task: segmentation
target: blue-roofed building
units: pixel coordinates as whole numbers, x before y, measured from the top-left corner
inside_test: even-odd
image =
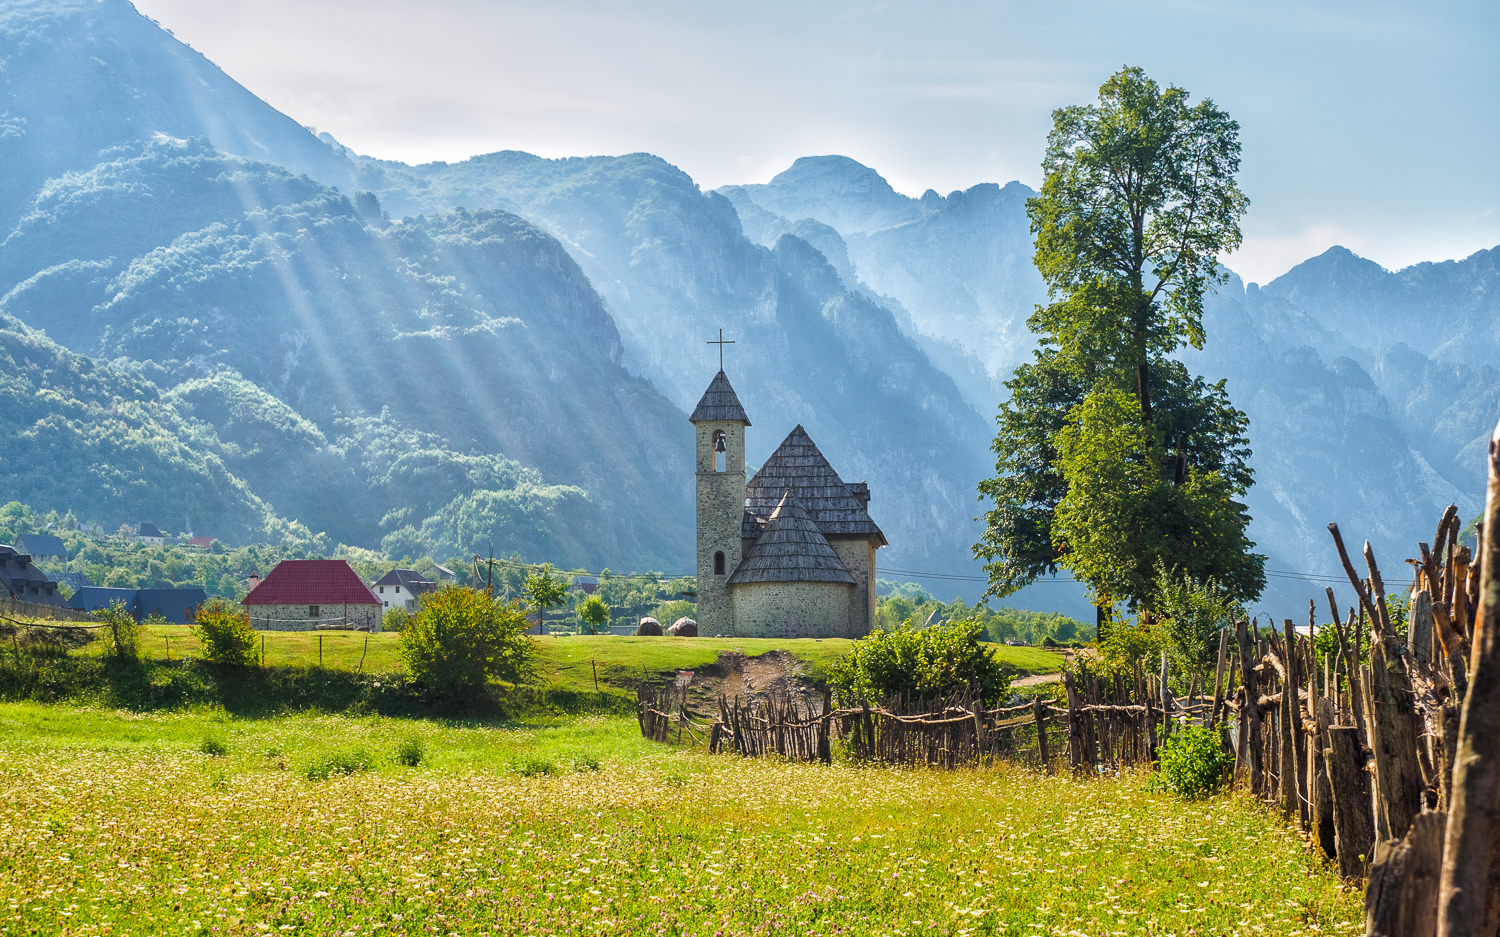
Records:
[[[41,533],[19,534],[15,539],[13,546],[17,552],[31,556],[34,562],[51,561],[66,561],[68,557],[67,549],[61,538],[53,534]]]
[[[158,613],[172,623],[191,623],[196,608],[208,601],[207,593],[199,587],[175,589],[127,589],[89,586],[78,590],[69,603],[69,607],[91,613],[119,600],[137,621]]]
[[[48,573],[49,578],[54,582],[66,586],[75,594],[79,589],[94,587],[94,583],[83,572],[65,572],[61,573]]]
[[[123,602],[128,610],[133,606],[137,590],[133,589],[88,586],[75,591],[68,603],[68,607],[82,611],[91,612],[107,607],[117,601]]]

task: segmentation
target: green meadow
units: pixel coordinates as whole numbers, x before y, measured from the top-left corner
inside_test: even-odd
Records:
[[[145,714],[18,703],[0,705],[0,915],[6,934],[647,934],[715,936],[768,934],[971,935],[1356,934],[1363,899],[1311,856],[1295,832],[1257,806],[1230,795],[1186,803],[1152,789],[1147,776],[1073,780],[1008,768],[939,772],[749,760],[645,743],[630,717],[593,715],[498,723],[305,714],[249,720],[210,710]]]

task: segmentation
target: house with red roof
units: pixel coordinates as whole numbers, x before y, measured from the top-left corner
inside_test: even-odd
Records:
[[[371,631],[380,631],[383,609],[381,601],[345,560],[283,560],[251,590],[242,603],[253,627],[258,630],[299,631],[346,628]]]

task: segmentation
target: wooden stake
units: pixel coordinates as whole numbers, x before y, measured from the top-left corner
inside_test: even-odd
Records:
[[[1428,813],[1417,817],[1410,830],[1401,840],[1377,844],[1365,901],[1367,934],[1388,937],[1426,937],[1435,933],[1433,926],[1439,899],[1439,878],[1442,865],[1445,816],[1440,813]]]
[[[1329,745],[1326,754],[1332,802],[1336,849],[1340,872],[1346,878],[1362,878],[1371,860],[1375,841],[1375,833],[1371,805],[1370,778],[1365,769],[1364,747],[1361,742],[1358,729],[1348,726],[1330,726],[1326,733]]]
[[[1258,701],[1259,691],[1257,676],[1254,671],[1255,661],[1250,642],[1248,622],[1241,620],[1236,623],[1236,638],[1240,650],[1241,680],[1245,695],[1245,704],[1241,711],[1241,721],[1247,722],[1246,738],[1247,744],[1243,746],[1252,792],[1258,793],[1262,791],[1263,768],[1260,745],[1261,729]]]
[[[1495,574],[1500,558],[1500,432],[1499,425],[1489,442],[1488,485],[1483,537],[1480,542],[1480,575],[1468,688],[1463,704],[1441,876],[1438,923],[1438,937],[1455,937],[1480,933],[1495,917],[1495,844],[1500,838],[1500,688],[1500,577]]]

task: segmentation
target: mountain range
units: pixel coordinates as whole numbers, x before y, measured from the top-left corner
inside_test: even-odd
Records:
[[[226,537],[316,537],[414,555],[510,551],[571,566],[687,571],[693,554],[691,432],[685,416],[719,365],[708,339],[726,330],[725,366],[753,422],[747,456],[756,465],[801,423],[846,480],[871,482],[871,512],[890,540],[882,566],[974,576],[975,484],[994,469],[988,447],[1005,377],[1034,347],[1024,320],[1047,293],[1031,264],[1025,186],[1015,182],[913,198],[894,191],[875,170],[841,156],[804,157],[767,183],[705,191],[664,159],[646,154],[549,160],[514,151],[415,166],[361,155],[277,112],[123,0],[8,3],[0,12],[0,157],[10,168],[0,185],[0,345],[9,365],[0,449],[11,497],[107,523],[179,519]],[[1500,412],[1495,252],[1392,272],[1337,247],[1263,286],[1233,280],[1208,301],[1206,349],[1183,356],[1193,370],[1220,379],[1251,418],[1253,535],[1276,571],[1330,572],[1326,521],[1374,542],[1390,580],[1451,499],[1470,517],[1483,489],[1482,445]],[[1011,602],[1083,612],[1078,587],[1041,584]],[[1276,574],[1264,599],[1285,613],[1322,585]]]

